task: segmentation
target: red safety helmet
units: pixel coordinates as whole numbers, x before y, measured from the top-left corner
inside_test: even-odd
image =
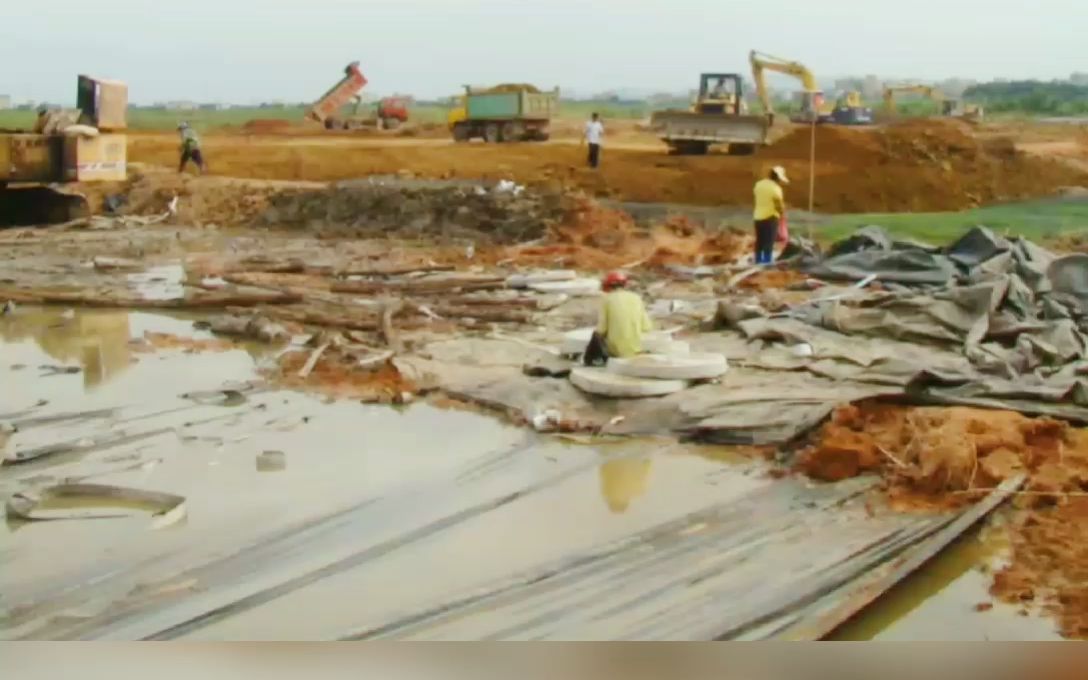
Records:
[[[628,282],[628,278],[626,274],[618,271],[607,273],[602,282],[602,287],[606,290],[610,290],[617,287],[624,287]]]

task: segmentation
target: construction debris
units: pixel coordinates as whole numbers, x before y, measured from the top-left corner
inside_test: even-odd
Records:
[[[1088,421],[1088,259],[1055,255],[1034,244],[979,228],[941,248],[905,243],[874,227],[821,251],[798,238],[775,267],[751,268],[750,220],[659,206],[655,216],[636,219],[623,208],[588,196],[747,203],[753,171],[751,159],[662,157],[634,173],[620,154],[597,174],[579,173],[551,156],[564,150],[545,144],[538,158],[516,160],[483,182],[373,178],[387,154],[340,154],[322,173],[340,174],[364,161],[371,179],[333,185],[180,177],[152,169],[137,171],[125,186],[109,188],[111,217],[87,218],[63,229],[3,233],[0,261],[0,301],[12,301],[12,311],[1,320],[4,342],[33,338],[53,347],[53,335],[89,322],[88,306],[185,310],[217,338],[124,330],[124,348],[208,352],[237,347],[235,340],[256,340],[276,347],[248,345],[264,383],[259,389],[229,387],[184,395],[185,407],[259,428],[278,427],[261,392],[282,388],[371,403],[405,404],[433,392],[434,403],[492,411],[539,432],[573,433],[589,442],[635,435],[767,448],[764,454],[832,487],[785,479],[814,501],[851,504],[852,518],[881,540],[869,564],[899,563],[900,553],[883,547],[901,539],[912,545],[948,527],[940,517],[978,518],[1011,495],[1017,508],[1005,514],[1014,555],[993,583],[996,598],[1055,613],[1066,636],[1084,637],[1082,499],[1088,488],[1088,446],[1078,425]],[[982,200],[1046,193],[1057,179],[1054,167],[999,143],[975,139],[957,125],[927,124],[872,130],[817,129],[818,142],[848,160],[818,168],[817,208],[962,207]],[[601,272],[624,268],[668,338],[646,338],[687,359],[614,361],[611,369],[588,370],[560,357],[596,322]],[[105,448],[143,442],[120,433],[28,441],[22,419],[4,464],[64,465]],[[756,164],[779,158],[802,183],[810,140],[806,130],[760,152]],[[828,592],[868,571],[856,564],[857,573],[814,572],[798,593]],[[867,512],[874,495],[897,512],[937,511],[923,519],[897,514],[877,531]],[[257,470],[283,470],[287,454],[255,448]],[[157,140],[151,135],[133,139],[134,156],[155,157]],[[246,160],[274,175],[262,144],[251,144]],[[491,148],[459,150],[469,173],[477,155],[492,164]],[[707,530],[686,525],[659,535],[679,542]],[[175,425],[136,434],[194,440]],[[460,473],[458,485],[495,466],[489,458]],[[783,532],[792,532],[797,509],[782,507]],[[65,369],[88,354],[81,350],[54,360]],[[206,433],[224,453],[232,450],[216,432]],[[575,465],[576,456],[532,465]],[[700,182],[685,180],[698,162]],[[682,563],[698,566],[711,550]],[[224,154],[223,173],[239,162]],[[607,500],[614,512],[631,501]],[[631,466],[645,482],[648,466]],[[741,633],[757,624],[741,616]],[[613,395],[644,397],[619,403]]]
[[[79,483],[55,485],[36,490],[16,493],[7,500],[5,508],[9,517],[30,521],[116,518],[132,516],[134,507],[153,516],[153,528],[161,528],[175,523],[186,516],[185,497],[173,494],[109,485]]]

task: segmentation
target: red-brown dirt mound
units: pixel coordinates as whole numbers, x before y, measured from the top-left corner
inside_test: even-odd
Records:
[[[1028,479],[1017,496],[1007,529],[1012,547],[1011,561],[995,574],[991,592],[1005,602],[1040,609],[1055,616],[1063,636],[1088,639],[1088,430],[1071,428],[1064,423],[1045,418],[1030,418],[1014,412],[957,407],[908,407],[876,403],[842,407],[814,436],[814,443],[798,455],[798,468],[816,479],[839,480],[870,471],[883,471],[892,486],[893,498],[903,501],[918,493],[935,502],[968,502],[1005,480],[1022,475]]]

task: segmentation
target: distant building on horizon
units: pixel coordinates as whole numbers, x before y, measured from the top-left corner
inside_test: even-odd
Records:
[[[198,107],[196,103],[192,101],[186,101],[182,100],[180,101],[169,101],[162,104],[162,108],[175,111],[195,111]]]
[[[12,99],[10,95],[0,95],[0,110],[6,110],[12,108]]]

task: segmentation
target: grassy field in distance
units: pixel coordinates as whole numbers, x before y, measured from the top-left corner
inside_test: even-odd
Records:
[[[854,214],[826,217],[814,230],[815,235],[821,242],[831,242],[847,236],[860,227],[871,225],[881,226],[894,236],[914,239],[935,245],[946,245],[974,226],[983,225],[1000,235],[1024,237],[1039,243],[1069,233],[1088,232],[1088,197],[1071,196],[982,207],[962,212],[930,213]]]

